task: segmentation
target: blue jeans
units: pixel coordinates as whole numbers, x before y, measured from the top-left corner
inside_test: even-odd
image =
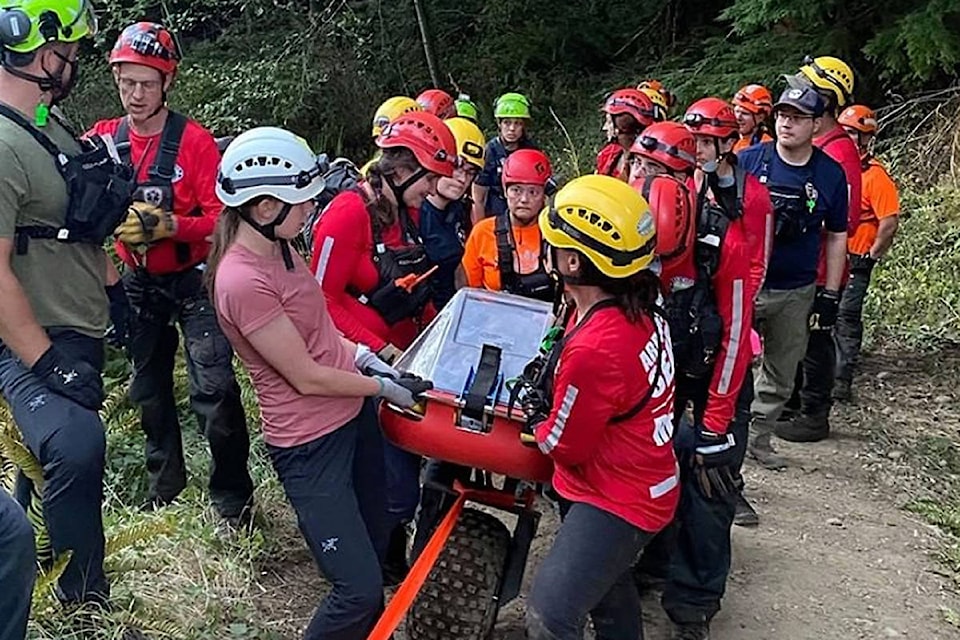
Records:
[[[10,406],[15,421],[29,450],[40,462],[44,471],[43,512],[54,553],[58,556],[69,549],[73,557],[59,581],[59,597],[66,602],[106,601],[110,590],[103,570],[104,538],[101,509],[103,498],[103,481],[105,462],[105,433],[99,414],[49,390],[6,346],[0,348],[0,391]],[[98,370],[102,370],[104,358],[103,342],[71,331],[49,332],[51,340],[63,351],[85,361]]]
[[[36,570],[35,547],[33,530],[21,508],[10,496],[0,489],[0,585],[4,585],[0,589],[0,640],[24,640]]]
[[[534,579],[528,604],[526,620],[527,637],[532,640],[582,640],[587,614],[592,618],[597,640],[643,640],[640,598],[633,580],[631,567],[652,535],[605,511],[584,503],[566,503],[562,508],[563,521],[550,552],[543,560]]]
[[[383,582],[380,565],[386,549],[390,529],[386,514],[383,442],[372,401],[367,401],[356,418],[334,432],[307,443],[290,448],[266,447],[290,503],[297,515],[299,527],[323,575],[333,587],[315,613],[304,635],[304,640],[364,640],[383,610]]]
[[[152,276],[143,271],[127,271],[122,279],[133,311],[130,323],[129,352],[134,366],[134,377],[130,390],[131,399],[141,408],[141,426],[146,436],[146,460],[150,483],[150,499],[171,502],[187,485],[180,426],[174,394],[174,369],[180,338],[173,321],[178,322],[184,335],[186,364],[190,388],[191,404],[210,445],[211,463],[209,487],[211,500],[222,517],[237,517],[252,501],[253,485],[247,469],[249,442],[246,419],[232,365],[233,350],[219,326],[213,306],[202,283],[202,273],[196,269],[162,276]]]

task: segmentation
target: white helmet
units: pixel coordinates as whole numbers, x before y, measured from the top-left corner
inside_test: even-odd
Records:
[[[275,127],[258,127],[245,132],[235,138],[224,151],[216,184],[216,193],[221,202],[227,206],[237,207],[259,196],[271,196],[285,203],[293,205],[313,200],[323,191],[325,184],[323,177],[324,168],[305,140],[286,130]]]

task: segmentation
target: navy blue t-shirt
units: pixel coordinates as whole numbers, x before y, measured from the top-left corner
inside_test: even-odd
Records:
[[[430,279],[434,293],[432,300],[438,310],[444,307],[455,293],[455,274],[463,255],[463,225],[468,218],[468,211],[463,201],[459,200],[451,202],[445,209],[441,210],[425,199],[420,208],[420,236],[429,259],[438,267],[437,272]]]
[[[486,216],[491,216],[503,214],[507,211],[507,207],[502,184],[502,169],[504,161],[510,153],[503,144],[499,135],[487,143],[485,153],[484,168],[474,181],[476,185],[488,188],[485,206]],[[525,135],[518,143],[520,149],[528,148],[538,149],[537,145]]]
[[[780,158],[772,142],[749,147],[738,154],[738,164],[766,184],[776,207],[777,199],[775,193],[780,186],[784,192],[792,191],[803,195],[802,201],[814,200],[815,204],[805,225],[807,231],[791,239],[775,238],[765,281],[764,288],[779,290],[792,290],[815,283],[820,250],[821,232],[823,228],[830,232],[843,232],[847,231],[848,197],[846,177],[841,166],[818,148],[813,148],[813,154],[807,164],[802,166],[789,165]],[[771,153],[764,153],[769,144]]]

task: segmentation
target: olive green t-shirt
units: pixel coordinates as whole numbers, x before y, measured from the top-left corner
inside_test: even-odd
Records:
[[[53,239],[30,239],[27,254],[17,255],[15,246],[11,256],[12,269],[24,290],[37,320],[41,326],[48,328],[70,328],[87,335],[101,338],[108,323],[108,302],[105,291],[105,261],[103,247],[82,243],[63,243]],[[29,133],[7,118],[0,116],[0,238],[13,239],[16,226],[28,225],[63,226],[67,208],[67,189],[53,158]],[[67,155],[79,153],[80,145],[52,116],[42,131]]]

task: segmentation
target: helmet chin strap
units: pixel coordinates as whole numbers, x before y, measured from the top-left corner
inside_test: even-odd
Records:
[[[385,181],[393,193],[397,202],[398,208],[405,206],[403,197],[406,191],[414,184],[429,173],[425,168],[421,167],[399,185],[395,184],[391,176],[384,176]]]
[[[284,203],[283,207],[275,218],[271,222],[264,224],[257,222],[247,210],[241,209],[240,214],[242,219],[263,236],[269,240],[280,243],[281,251],[285,266],[288,271],[293,271],[294,265],[291,254],[288,241],[284,239],[278,239],[276,236],[276,228],[284,222],[288,216],[292,208],[292,204]]]
[[[28,73],[7,63],[5,54],[0,58],[3,68],[12,75],[23,80],[36,84],[42,93],[52,93],[51,106],[66,98],[76,83],[78,71],[77,61],[72,61],[54,50],[54,55],[61,60],[60,69],[53,73],[42,65],[41,68],[45,75],[41,76]],[[63,73],[67,66],[71,67],[71,78],[69,82],[63,82]]]

